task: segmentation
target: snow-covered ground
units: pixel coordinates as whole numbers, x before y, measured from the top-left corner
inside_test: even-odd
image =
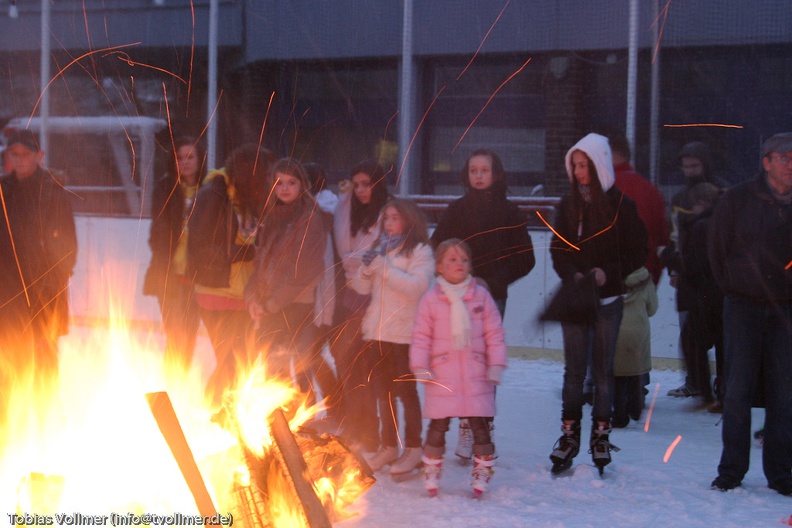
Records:
[[[666,392],[682,383],[681,372],[654,370],[651,389],[658,392],[647,427],[648,415],[611,435],[612,442],[621,448],[601,480],[584,447],[578,456],[572,476],[552,479],[548,456],[560,432],[562,363],[545,360],[512,359],[499,391],[495,441],[500,455],[489,493],[480,501],[471,500],[469,469],[448,460],[438,498],[426,497],[420,479],[396,484],[385,473],[355,506],[361,515],[336,524],[340,527],[519,527],[530,526],[567,527],[589,526],[670,527],[710,527],[779,526],[792,515],[792,501],[767,488],[761,469],[761,449],[753,448],[751,469],[741,488],[724,494],[708,488],[715,475],[721,449],[719,416],[693,409],[694,402],[666,397]],[[160,322],[155,300],[140,294],[141,281],[150,257],[146,243],[148,223],[84,218],[78,220],[82,248],[71,292],[73,311],[82,321],[107,318],[110,309],[105,290],[110,286],[121,311],[151,330]],[[547,232],[531,232],[538,258],[535,270],[511,288],[505,327],[511,352],[530,349],[558,351],[562,348],[560,328],[554,324],[537,324],[536,316],[557,281],[546,251]],[[659,291],[661,309],[652,320],[652,344],[654,358],[677,358],[678,329],[672,291],[664,278]],[[207,374],[214,367],[213,355],[205,337],[201,339],[195,355]],[[754,430],[762,424],[763,410],[754,410]],[[449,444],[453,450],[456,436],[449,432]],[[589,434],[584,430],[584,446]]]
[[[601,479],[584,448],[578,456],[571,476],[551,477],[549,455],[560,431],[562,364],[550,361],[512,360],[499,390],[495,440],[499,457],[489,492],[480,500],[473,500],[469,482],[470,467],[458,466],[452,453],[448,453],[438,497],[428,498],[419,479],[396,484],[386,473],[378,473],[379,480],[357,505],[361,516],[335,524],[339,527],[529,527],[737,527],[782,526],[792,514],[792,500],[768,489],[761,468],[761,448],[752,449],[751,468],[741,488],[725,493],[709,490],[721,452],[719,415],[694,409],[694,401],[667,397],[666,391],[679,385],[680,373],[672,371],[653,371],[649,404],[656,389],[657,393],[650,417],[646,411],[641,420],[611,434],[611,442],[620,447]],[[753,410],[755,427],[762,424],[763,410]],[[457,439],[452,427],[448,439],[451,452]],[[588,431],[583,432],[583,443],[587,443]],[[669,450],[678,437],[679,443]]]

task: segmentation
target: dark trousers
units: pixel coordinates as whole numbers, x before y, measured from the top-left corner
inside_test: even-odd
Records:
[[[614,381],[614,391],[613,420],[614,424],[620,423],[625,424],[632,418],[635,420],[639,419],[644,406],[643,379],[643,375],[637,375],[633,376],[615,376]]]
[[[246,340],[247,332],[251,325],[251,319],[247,310],[209,310],[199,307],[199,312],[212,344],[216,360],[216,366],[207,384],[207,395],[216,406],[221,404],[224,391],[232,386],[236,373],[236,367],[238,363],[246,364],[250,362],[247,351]]]
[[[332,400],[340,402],[341,410],[336,415],[342,422],[342,428],[346,437],[353,442],[360,443],[366,450],[375,451],[380,444],[379,421],[377,411],[377,400],[372,381],[372,377],[375,361],[371,350],[365,347],[361,334],[362,317],[365,312],[365,306],[359,306],[358,309],[340,311],[335,337],[331,343],[330,349],[335,361],[338,380],[338,394]]]
[[[680,341],[687,367],[687,381],[690,386],[702,394],[705,401],[712,401],[712,394],[711,373],[708,354],[709,349],[715,346],[716,354],[716,366],[720,371],[723,360],[718,361],[718,357],[722,356],[723,342],[722,305],[718,304],[711,307],[704,306],[693,308],[689,311],[683,323],[680,335]]]
[[[265,316],[260,323],[256,339],[258,350],[266,356],[267,369],[271,374],[292,380],[292,368],[297,381],[304,383],[316,375],[323,393],[328,395],[335,391],[336,381],[332,371],[323,359],[318,330],[314,323],[314,305],[306,303],[293,303],[276,312]]]
[[[600,306],[596,322],[592,324],[582,324],[562,323],[565,363],[564,380],[562,392],[563,407],[562,418],[580,421],[582,417],[583,391],[589,360],[591,361],[591,373],[594,384],[594,402],[591,416],[594,420],[610,422],[612,412],[614,375],[613,364],[617,339],[623,312],[623,299],[619,298],[609,304]]]
[[[409,345],[376,341],[367,343],[369,349],[376,359],[373,377],[380,418],[382,446],[398,446],[398,411],[396,400],[400,400],[403,407],[405,430],[404,445],[409,448],[421,447],[421,438],[422,420],[420,402],[414,377],[409,368]]]
[[[490,425],[494,417],[460,417],[468,419],[473,437],[473,455],[492,455],[495,451],[495,447],[492,441],[490,433]],[[444,454],[446,442],[445,440],[446,432],[449,430],[450,418],[443,418],[430,420],[426,439],[425,452],[428,456],[440,456]]]
[[[328,416],[337,416],[340,412],[340,392],[335,374],[332,367],[326,362],[323,356],[324,347],[333,341],[335,334],[334,330],[328,326],[316,327],[314,342],[308,352],[309,358],[306,364],[306,369],[295,373],[300,390],[309,395],[308,404],[314,404],[316,399],[314,383],[318,384],[320,390],[325,400]]]
[[[719,475],[726,475],[740,481],[748,471],[751,448],[751,410],[759,380],[763,380],[766,410],[763,449],[763,468],[768,484],[792,477],[792,303],[778,304],[761,304],[742,298],[729,296],[724,302],[725,388],[722,433],[723,449],[718,471]]]
[[[192,285],[174,276],[167,282],[164,295],[158,298],[166,340],[164,359],[166,365],[171,365],[184,370],[188,370],[191,364],[201,317],[195,299]]]

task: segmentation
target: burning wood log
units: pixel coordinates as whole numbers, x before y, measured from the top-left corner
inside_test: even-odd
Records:
[[[167,392],[146,393],[147,401],[160,430],[168,445],[194,498],[200,514],[206,516],[214,516],[217,512],[183,432]]]
[[[294,436],[305,459],[312,482],[317,483],[320,498],[331,515],[333,522],[341,521],[349,516],[344,510],[370,488],[376,481],[373,472],[367,462],[345,443],[343,438],[328,433],[320,434],[308,428],[301,428]]]
[[[282,409],[275,409],[268,418],[270,433],[273,439],[274,452],[282,466],[283,471],[287,473],[287,480],[301,503],[307,524],[311,528],[331,528],[332,524],[321,502],[313,489],[305,460],[294,437]]]
[[[376,481],[368,465],[343,443],[340,438],[327,434],[318,435],[308,429],[302,429],[294,434],[291,430],[283,410],[277,409],[266,419],[273,443],[271,449],[265,449],[263,455],[257,455],[240,442],[249,474],[249,481],[244,484],[244,479],[236,478],[233,492],[239,511],[236,517],[247,528],[263,528],[270,526],[267,522],[277,524],[276,517],[289,516],[290,522],[313,528],[328,527],[334,522],[349,517],[344,509],[372,486]],[[284,509],[289,509],[292,514],[284,514]],[[234,426],[229,421],[226,426]]]
[[[238,424],[231,409],[235,399],[230,395],[223,408],[212,420],[236,435],[241,461],[235,449],[232,460],[244,462],[238,469],[228,466],[229,473],[233,472],[233,479],[217,499],[222,503],[231,502],[230,510],[234,511],[235,525],[247,528],[266,528],[285,525],[301,525],[310,528],[331,528],[332,522],[346,518],[345,508],[372,486],[376,481],[367,463],[352,452],[340,438],[327,434],[318,435],[307,430],[294,435],[282,408],[277,408],[265,419],[272,443],[255,452],[243,442]],[[183,433],[167,393],[161,392],[146,395],[153,414],[178,464],[202,515],[214,515],[216,511]]]

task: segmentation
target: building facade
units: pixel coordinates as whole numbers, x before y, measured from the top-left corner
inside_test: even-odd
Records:
[[[51,54],[50,113],[54,116],[142,115],[164,119],[167,123],[159,142],[166,146],[168,134],[204,134],[209,113],[218,125],[218,161],[239,143],[259,140],[279,154],[322,163],[336,182],[359,160],[374,157],[393,167],[390,183],[407,182],[401,189],[412,194],[453,194],[461,192],[457,175],[469,153],[479,147],[492,148],[502,156],[514,194],[529,194],[542,184],[545,195],[558,195],[567,189],[562,154],[581,136],[592,130],[624,130],[627,115],[630,24],[629,0],[515,0],[499,2],[460,0],[417,2],[410,0],[218,0],[218,105],[210,113],[207,102],[209,0],[54,0],[51,4]],[[712,0],[701,2],[637,2],[637,80],[635,94],[635,165],[663,187],[679,183],[676,154],[685,142],[702,139],[712,147],[717,171],[736,182],[759,169],[759,145],[768,135],[789,129],[792,114],[792,5],[786,0]],[[0,116],[7,118],[35,115],[40,94],[41,10],[36,0],[17,0],[18,18],[0,18]],[[49,162],[84,172],[93,169],[73,165],[90,157],[53,144],[50,150],[68,152]],[[660,162],[650,167],[652,149]],[[653,121],[653,88],[658,97]]]

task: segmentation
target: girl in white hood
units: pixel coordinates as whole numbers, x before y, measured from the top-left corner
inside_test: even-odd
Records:
[[[558,473],[570,467],[579,450],[583,400],[583,388],[590,357],[594,382],[594,399],[590,445],[593,461],[601,471],[611,461],[609,435],[611,427],[613,374],[613,358],[623,310],[624,279],[633,271],[643,265],[646,257],[646,231],[633,202],[614,187],[614,176],[611,152],[607,137],[589,133],[566,153],[566,167],[571,186],[570,192],[559,204],[554,236],[550,248],[554,269],[564,283],[592,284],[599,302],[599,308],[593,321],[562,322],[565,368],[563,389],[562,434],[550,457],[553,464],[553,473]]]

